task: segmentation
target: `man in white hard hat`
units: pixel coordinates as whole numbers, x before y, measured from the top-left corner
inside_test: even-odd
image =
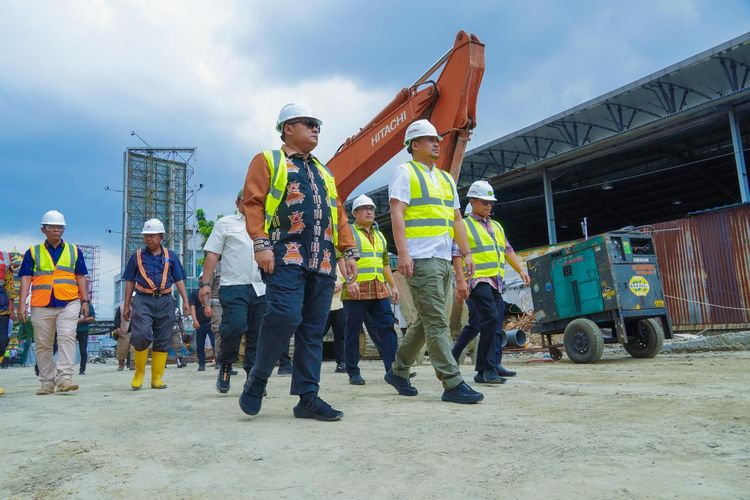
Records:
[[[321,122],[310,108],[304,104],[295,103],[284,106],[280,111],[276,127],[284,143],[280,150],[266,150],[254,157],[249,166],[244,189],[244,204],[247,230],[254,243],[255,259],[262,271],[266,287],[266,312],[262,320],[255,364],[240,400],[240,407],[247,414],[254,415],[259,412],[266,383],[280,354],[286,349],[291,336],[295,336],[291,394],[299,396],[300,400],[293,410],[294,417],[331,421],[340,419],[344,413],[334,409],[318,396],[323,349],[323,332],[335,286],[337,257],[343,257],[347,283],[356,280],[358,254],[343,206],[338,196],[333,175],[312,153],[318,142]]]
[[[363,194],[353,200],[352,211],[356,221],[351,227],[361,258],[357,261],[358,271],[357,281],[349,282],[341,294],[346,318],[345,341],[345,364],[351,385],[364,385],[365,381],[360,372],[359,365],[359,334],[366,315],[370,315],[375,331],[369,332],[376,340],[387,373],[391,369],[398,345],[397,336],[394,328],[395,320],[391,308],[391,302],[398,303],[399,293],[390,268],[390,261],[385,237],[379,230],[375,221],[375,205],[371,198]]]
[[[122,320],[130,322],[131,335],[130,342],[134,349],[135,372],[131,384],[132,390],[138,390],[142,387],[148,358],[148,349],[152,346],[152,368],[151,387],[155,389],[163,389],[167,387],[162,381],[175,320],[176,303],[172,294],[173,286],[176,286],[182,300],[182,309],[185,316],[190,315],[189,302],[184,282],[185,273],[179,257],[161,244],[166,230],[159,219],[149,219],[144,224],[142,231],[145,247],[137,249],[130,258],[121,277],[126,281],[123,306],[121,312]]]
[[[33,246],[26,251],[19,273],[21,277],[20,302],[18,318],[22,322],[26,321],[26,301],[31,290],[31,319],[34,329],[37,363],[41,386],[36,394],[43,395],[59,392],[75,391],[79,386],[73,382],[73,369],[75,358],[76,329],[79,315],[89,316],[88,292],[86,280],[87,270],[83,255],[76,245],[61,240],[67,226],[63,214],[55,210],[50,210],[43,215],[41,222],[41,232],[47,237],[43,243]],[[59,357],[56,365],[53,356],[53,347],[56,331]]]
[[[500,223],[490,218],[490,213],[496,200],[493,189],[487,181],[479,180],[471,185],[467,194],[470,200],[471,212],[465,217],[464,222],[475,266],[475,272],[468,282],[463,277],[461,254],[456,246],[453,253],[458,294],[461,298],[468,293],[469,324],[464,327],[452,350],[453,355],[457,361],[467,345],[479,333],[480,337],[477,350],[475,382],[493,384],[505,383],[507,377],[515,376],[516,372],[506,369],[501,365],[502,353],[502,325],[504,313],[504,302],[502,296],[503,279],[506,261],[517,271],[526,285],[530,283],[529,276],[507,240],[504,230]]]
[[[396,388],[399,394],[406,396],[416,396],[418,391],[409,382],[409,370],[426,343],[432,365],[444,389],[442,401],[464,404],[478,403],[484,396],[473,389],[462,379],[458,365],[452,355],[448,319],[448,314],[453,296],[452,246],[455,241],[464,257],[469,277],[473,272],[474,267],[461,215],[460,204],[454,180],[450,175],[434,166],[440,152],[439,136],[434,126],[427,120],[417,120],[407,127],[404,143],[413,160],[397,167],[389,187],[390,208],[394,240],[398,253],[398,269],[405,277],[410,288],[417,314],[417,320],[410,325],[397,353],[393,367],[385,376],[385,380]]]

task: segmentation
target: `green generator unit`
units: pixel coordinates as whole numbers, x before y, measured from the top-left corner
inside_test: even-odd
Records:
[[[672,328],[668,315],[658,271],[657,257],[652,237],[643,233],[623,230],[601,234],[526,262],[531,279],[535,324],[531,332],[541,334],[544,347],[548,347],[553,359],[562,358],[560,347],[564,347],[567,356],[576,363],[593,363],[602,358],[604,343],[620,343],[632,357],[647,358],[656,356],[660,351],[665,337],[672,338]],[[552,344],[553,334],[564,334],[564,344]]]

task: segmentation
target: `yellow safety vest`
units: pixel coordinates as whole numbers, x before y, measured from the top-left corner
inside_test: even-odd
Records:
[[[428,170],[424,165],[414,161],[409,161],[411,199],[404,213],[406,238],[424,238],[440,236],[448,233],[453,238],[454,206],[454,181],[448,173],[436,168],[439,187],[434,186],[432,182],[428,183],[425,176],[430,174]]]
[[[474,278],[504,276],[505,270],[505,261],[506,239],[504,231],[501,225],[490,218],[490,222],[494,229],[494,240],[490,235],[488,231],[477,221],[471,216],[464,217],[464,222],[475,268]]]
[[[270,189],[265,201],[265,233],[269,233],[271,222],[281,202],[286,189],[288,176],[286,156],[282,150],[264,150],[263,154],[266,160],[270,173]],[[338,229],[337,192],[334,177],[328,168],[313,157],[314,162],[323,178],[327,193],[333,228],[333,240],[334,246],[338,246]]]
[[[360,258],[357,262],[358,271],[357,282],[371,281],[376,279],[381,282],[384,282],[383,265],[383,258],[384,254],[387,250],[387,245],[384,235],[374,226],[370,229],[374,234],[374,245],[370,241],[365,231],[352,224],[351,226],[353,235],[360,254]]]
[[[32,296],[31,301],[31,307],[48,307],[53,292],[57,300],[70,301],[80,298],[75,273],[75,267],[78,255],[77,246],[63,242],[63,250],[56,265],[44,243],[29,248],[34,260],[34,267],[31,285]]]

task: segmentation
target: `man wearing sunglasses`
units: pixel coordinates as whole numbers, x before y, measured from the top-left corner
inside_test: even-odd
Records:
[[[475,382],[489,384],[504,384],[507,377],[514,377],[517,372],[505,369],[501,364],[502,354],[502,338],[497,332],[501,332],[504,313],[504,302],[502,296],[503,280],[506,260],[516,271],[527,286],[530,282],[529,276],[507,240],[502,226],[489,216],[496,201],[493,189],[488,181],[475,181],[470,187],[468,193],[471,210],[464,220],[467,235],[475,266],[475,273],[467,282],[463,275],[461,253],[456,245],[453,250],[454,268],[456,272],[456,284],[458,298],[468,296],[469,324],[464,327],[451,352],[457,362],[466,345],[479,334]]]
[[[280,150],[266,150],[252,158],[245,181],[243,201],[246,219],[246,229],[253,241],[254,256],[266,285],[266,311],[261,322],[255,363],[240,398],[240,407],[246,414],[253,415],[259,413],[268,378],[276,361],[288,345],[290,339],[294,334],[294,352],[291,393],[301,399],[292,411],[295,417],[330,421],[339,420],[344,414],[334,409],[318,396],[323,349],[323,331],[330,307],[336,280],[336,264],[339,257],[344,258],[347,283],[356,281],[358,252],[331,173],[312,153],[318,142],[321,122],[309,107],[300,103],[291,103],[281,108],[276,127],[284,143]]]

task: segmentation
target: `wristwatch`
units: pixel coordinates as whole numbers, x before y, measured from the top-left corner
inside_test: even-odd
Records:
[[[200,288],[205,287],[211,287],[211,283],[207,282],[199,281],[199,283],[198,283]]]

